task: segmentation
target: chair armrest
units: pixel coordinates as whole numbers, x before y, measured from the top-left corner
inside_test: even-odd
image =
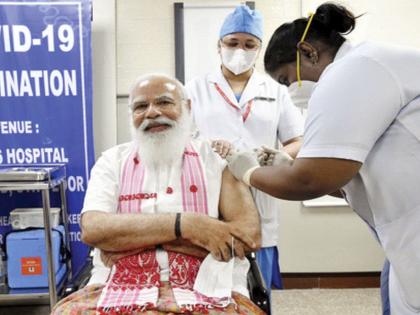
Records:
[[[268,315],[270,315],[271,311],[270,306],[270,301],[269,294],[267,289],[256,259],[256,255],[254,252],[247,255],[247,259],[249,260],[250,264],[250,269],[247,276],[248,288],[250,294],[250,298],[253,302],[255,304],[263,311]]]
[[[76,277],[74,277],[72,281],[66,287],[63,294],[63,298],[71,294],[84,287],[88,282],[91,276],[91,271],[93,267],[92,259],[89,255],[84,265]]]

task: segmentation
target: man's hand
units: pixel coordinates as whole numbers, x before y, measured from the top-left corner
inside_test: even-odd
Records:
[[[246,246],[241,240],[234,238],[233,241],[233,245],[235,256],[239,257],[240,259],[244,259],[249,247]],[[252,250],[250,251],[255,251],[255,248]]]
[[[238,239],[251,248],[255,248],[255,244],[253,240],[241,230],[234,226],[229,224],[207,216],[190,213],[183,213],[181,220],[181,231],[182,237],[188,240],[192,243],[209,251],[215,259],[219,260],[228,261],[232,258],[232,241],[237,255],[240,257],[244,256],[244,251]]]
[[[226,157],[233,148],[232,144],[230,142],[223,140],[215,140],[211,141],[211,146],[215,152],[219,154],[224,160]]]
[[[285,163],[289,163],[293,160],[291,156],[286,152],[285,151],[280,149],[281,150],[273,149],[262,145],[261,149],[257,150],[258,154],[258,160],[261,166],[276,166]]]
[[[228,161],[228,165],[229,169],[232,173],[237,179],[242,181],[250,187],[250,176],[254,170],[260,167],[257,157],[257,152],[242,151],[237,151],[235,152],[232,150],[225,159]]]

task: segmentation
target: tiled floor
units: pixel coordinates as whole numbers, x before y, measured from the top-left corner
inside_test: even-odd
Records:
[[[380,293],[379,289],[307,289],[303,290],[277,290],[273,291],[273,315],[381,315],[381,309]]]
[[[273,290],[273,315],[381,315],[380,296],[379,289],[308,289],[304,290]],[[49,315],[49,306],[22,306],[20,307],[0,307],[0,315]]]

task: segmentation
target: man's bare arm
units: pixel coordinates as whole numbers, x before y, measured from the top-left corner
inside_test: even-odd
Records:
[[[297,137],[293,138],[284,143],[283,144],[283,150],[287,153],[293,158],[297,158],[296,157],[301,147],[302,143],[302,137]]]
[[[151,247],[156,245],[175,240],[176,239],[174,227],[176,214],[121,214],[109,213],[98,211],[88,211],[83,214],[81,219],[82,241],[89,245],[111,252],[118,252],[134,250],[141,248]]]
[[[261,233],[258,212],[256,208],[250,192],[248,188],[240,182],[235,179],[228,169],[226,169],[223,174],[219,209],[222,217],[227,223],[248,234],[250,238],[254,240],[257,248],[251,248],[244,246],[247,252],[258,249],[261,243]],[[171,250],[199,257],[204,257],[209,253],[202,248],[196,246],[183,239],[163,244],[163,249]],[[236,249],[240,250],[238,245],[243,244],[240,240],[236,240]]]
[[[90,211],[83,214],[81,221],[82,237],[82,241],[91,246],[110,252],[120,252],[134,250],[158,245],[170,242],[176,240],[175,231],[175,213],[167,214],[114,214],[97,211]],[[226,223],[204,215],[193,213],[182,213],[181,224],[181,231],[182,237],[193,244],[203,248],[210,252],[218,259],[222,258],[221,252],[225,251],[233,235],[245,242],[248,246],[253,247],[254,243],[251,238],[241,230],[230,226]]]
[[[256,247],[250,248],[245,246],[245,251],[254,251],[261,246],[261,228],[259,215],[250,191],[247,186],[235,179],[227,167],[223,173],[221,192],[219,205],[220,213],[224,220],[229,224],[249,235],[250,238],[254,240]],[[237,253],[238,257],[243,254]],[[238,239],[234,242],[240,242]]]

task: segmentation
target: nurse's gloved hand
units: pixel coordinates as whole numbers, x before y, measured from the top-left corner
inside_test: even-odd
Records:
[[[260,166],[266,166],[267,160],[269,156],[269,154],[265,152],[262,148],[257,148],[259,149],[254,149],[254,153],[255,151],[257,155],[257,159],[258,161]]]
[[[226,160],[227,160],[229,169],[235,177],[239,180],[243,181],[246,185],[250,186],[250,179],[252,172],[256,169],[260,167],[259,163],[257,159],[257,152],[253,151],[239,151],[231,150],[231,152],[227,155]]]
[[[219,154],[224,160],[226,157],[233,148],[232,144],[229,142],[225,140],[215,140],[211,141],[211,146],[215,152]]]
[[[285,163],[289,163],[294,160],[293,159],[288,153],[283,150],[279,150],[270,148],[265,146],[262,146],[260,156],[261,154],[264,158],[260,164],[260,165],[267,166],[276,166]]]

